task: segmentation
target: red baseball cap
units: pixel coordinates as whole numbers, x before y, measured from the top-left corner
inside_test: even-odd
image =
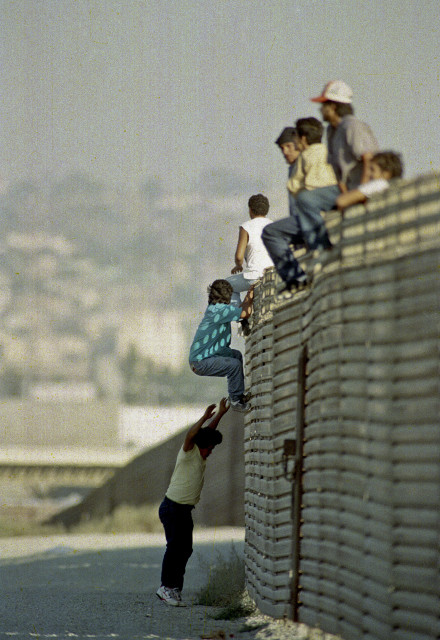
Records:
[[[352,97],[353,93],[351,88],[342,80],[334,80],[326,84],[320,96],[311,99],[312,102],[322,103],[330,100],[331,101],[348,104],[352,103]]]

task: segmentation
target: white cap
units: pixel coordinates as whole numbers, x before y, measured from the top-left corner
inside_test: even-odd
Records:
[[[311,101],[320,103],[328,101],[328,100],[341,103],[348,104],[352,103],[352,97],[353,93],[351,88],[342,80],[334,80],[326,84],[321,95],[315,98],[311,98]]]

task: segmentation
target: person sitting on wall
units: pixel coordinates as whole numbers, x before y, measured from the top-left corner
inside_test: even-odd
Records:
[[[335,208],[338,194],[355,188],[368,180],[368,163],[374,153],[379,151],[377,140],[369,126],[355,117],[352,102],[353,91],[342,79],[328,82],[320,96],[310,99],[321,104],[321,111],[324,121],[328,122],[327,134],[328,158],[336,174],[339,189],[335,189],[334,185],[311,190],[303,189],[296,198],[296,206],[304,218],[310,221],[320,221],[320,211],[327,211]],[[288,290],[306,283],[306,276],[302,269],[297,268],[297,263],[291,262],[293,254],[286,254],[282,277]],[[309,249],[330,249],[332,246],[324,225],[322,224],[314,229],[309,230],[307,244]],[[270,232],[271,227],[267,226],[263,233],[263,242],[265,233]]]
[[[215,404],[209,405],[200,419],[187,432],[183,445],[178,453],[174,470],[165,496],[159,508],[159,516],[164,528],[167,543],[162,565],[161,584],[156,594],[162,601],[171,606],[185,606],[181,595],[186,567],[193,550],[193,523],[191,511],[199,501],[203,486],[206,461],[215,446],[222,442],[222,434],[216,430],[221,419],[229,408],[227,398],[222,398],[219,404],[218,413],[205,428],[203,424],[214,416]]]
[[[261,239],[262,230],[273,221],[266,217],[269,209],[269,202],[266,196],[259,194],[250,197],[248,203],[249,215],[250,219],[239,226],[239,235],[235,255],[235,265],[231,271],[231,275],[225,279],[233,286],[233,292],[230,303],[240,307],[241,302],[240,293],[246,291],[262,277],[265,269],[271,267],[273,263]],[[247,321],[242,319],[242,326]]]
[[[327,132],[327,143],[329,154],[329,160],[335,171],[341,192],[353,189],[368,180],[368,164],[373,154],[378,152],[379,148],[376,138],[369,125],[355,117],[352,102],[352,89],[342,80],[330,81],[325,87],[321,95],[310,100],[320,104],[323,120],[328,123]],[[322,207],[322,210],[330,210],[332,206]]]
[[[233,291],[233,287],[227,280],[217,279],[208,288],[208,305],[203,318],[197,330],[190,348],[189,359],[190,366],[193,372],[200,376],[227,377],[228,385],[229,399],[233,410],[244,412],[249,410],[250,406],[244,394],[245,388],[244,382],[243,357],[240,350],[230,348],[231,338],[231,322],[246,319],[250,316],[252,310],[253,294],[253,286],[248,291],[241,307],[231,304],[231,298]]]
[[[300,152],[296,145],[297,133],[295,127],[285,127],[275,142],[279,147],[288,165],[288,180],[295,169],[297,159],[298,159]],[[289,200],[289,214],[294,216],[293,206],[294,200],[289,191],[288,190]]]
[[[288,165],[288,179],[290,177],[295,165],[295,163],[300,153],[296,146],[296,127],[285,127],[283,130],[275,141],[275,142],[279,147]]]
[[[386,190],[389,186],[390,180],[402,177],[403,173],[403,164],[400,155],[392,151],[385,151],[374,154],[369,163],[369,181],[360,185],[356,188],[339,195],[336,201],[337,208],[342,211],[348,207],[360,203],[365,203],[372,195],[380,193]]]
[[[326,147],[321,141],[323,133],[323,124],[314,117],[298,119],[296,123],[297,138],[296,145],[301,152],[295,164],[295,168],[288,182],[288,187],[291,197],[295,199],[292,208],[295,214],[290,216],[265,227],[262,234],[262,239],[272,259],[279,274],[285,283],[287,289],[305,283],[306,276],[295,257],[290,245],[301,246],[307,245],[310,249],[316,248],[317,243],[325,248],[331,246],[320,211],[311,212],[298,206],[298,201],[302,193],[322,189],[332,193],[335,200],[340,192],[337,183],[335,172],[327,160],[328,153]]]
[[[304,190],[310,191],[318,188],[338,185],[335,173],[332,166],[328,163],[328,151],[326,145],[321,142],[323,134],[323,124],[316,118],[312,117],[297,119],[296,126],[297,135],[296,138],[296,145],[300,152],[294,169],[288,181],[287,186],[289,190],[295,198]]]

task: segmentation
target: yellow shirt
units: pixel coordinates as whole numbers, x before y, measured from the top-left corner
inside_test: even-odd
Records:
[[[311,190],[323,187],[337,185],[337,179],[333,168],[328,162],[328,151],[326,146],[322,143],[316,143],[311,145],[300,154],[297,160],[295,169],[287,184],[289,190],[294,196],[302,190]]]
[[[166,495],[170,500],[182,504],[196,505],[199,501],[204,481],[204,476],[206,464],[201,455],[198,446],[195,444],[192,450],[185,452],[182,447],[179,451],[174,469]]]

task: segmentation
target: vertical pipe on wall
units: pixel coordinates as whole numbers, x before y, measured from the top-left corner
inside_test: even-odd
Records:
[[[298,363],[297,398],[296,427],[296,437],[294,479],[292,491],[292,506],[293,524],[292,547],[292,560],[293,560],[291,589],[292,597],[292,614],[293,620],[297,622],[298,618],[300,583],[299,579],[300,571],[300,546],[301,524],[302,479],[303,465],[303,444],[304,438],[305,416],[306,379],[307,357],[307,347],[305,344],[301,350]]]

